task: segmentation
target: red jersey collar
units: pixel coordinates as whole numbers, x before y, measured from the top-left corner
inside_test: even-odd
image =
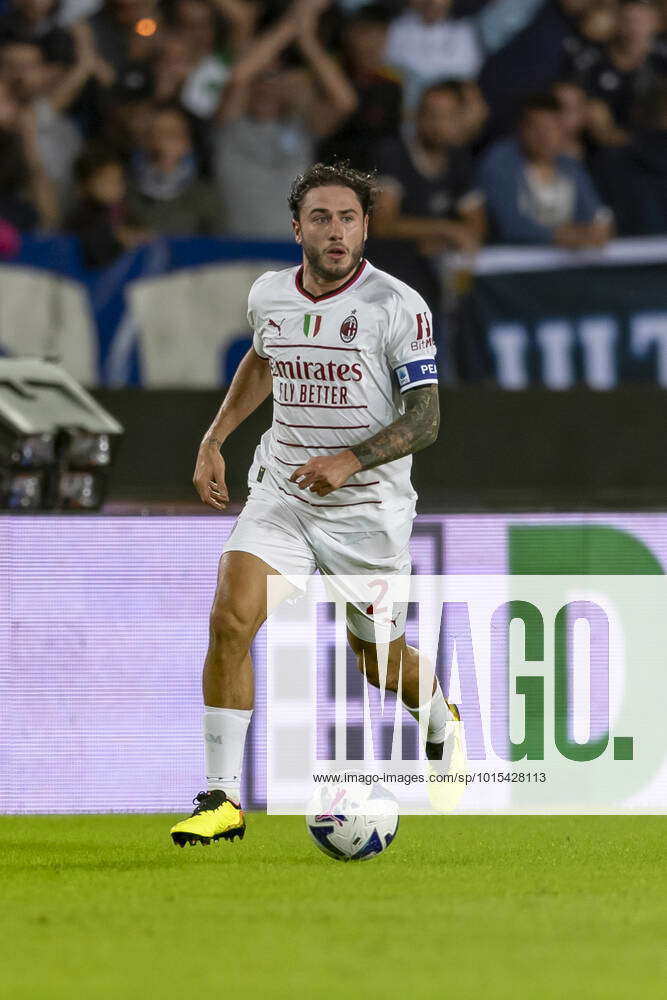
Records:
[[[366,266],[366,260],[362,259],[352,275],[348,278],[346,282],[338,288],[330,292],[322,294],[318,296],[314,296],[307,292],[303,286],[302,280],[303,272],[303,265],[300,266],[296,274],[295,282],[297,290],[304,296],[312,302],[319,302],[336,296],[349,289],[354,282],[361,276]]]

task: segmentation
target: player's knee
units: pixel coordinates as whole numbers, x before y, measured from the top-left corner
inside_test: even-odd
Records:
[[[211,642],[216,645],[230,645],[242,647],[249,647],[253,637],[255,623],[245,609],[241,609],[224,602],[213,606],[210,617],[210,634]]]

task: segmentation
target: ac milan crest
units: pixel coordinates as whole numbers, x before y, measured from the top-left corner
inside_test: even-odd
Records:
[[[346,318],[341,325],[340,330],[340,334],[341,340],[345,343],[349,343],[354,340],[358,329],[358,322],[356,317],[353,313]]]

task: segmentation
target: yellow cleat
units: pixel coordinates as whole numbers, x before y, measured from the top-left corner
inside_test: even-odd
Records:
[[[456,808],[466,788],[467,765],[463,739],[463,726],[458,706],[447,701],[453,719],[447,724],[447,734],[443,743],[436,744],[426,743],[428,792],[432,808],[439,813],[450,813]]]
[[[241,808],[228,798],[224,791],[220,790],[199,793],[193,801],[196,807],[190,817],[177,823],[170,831],[173,842],[177,845],[183,847],[187,844],[194,845],[198,843],[205,845],[221,839],[232,840],[236,837],[243,838],[246,827],[244,814]]]

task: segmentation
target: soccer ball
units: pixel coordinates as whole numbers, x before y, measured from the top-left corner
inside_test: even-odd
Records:
[[[394,796],[382,785],[351,781],[343,783],[323,785],[319,786],[309,806],[306,822],[308,830],[317,847],[330,858],[341,861],[359,861],[375,857],[382,853],[394,840],[399,824],[398,804]]]

